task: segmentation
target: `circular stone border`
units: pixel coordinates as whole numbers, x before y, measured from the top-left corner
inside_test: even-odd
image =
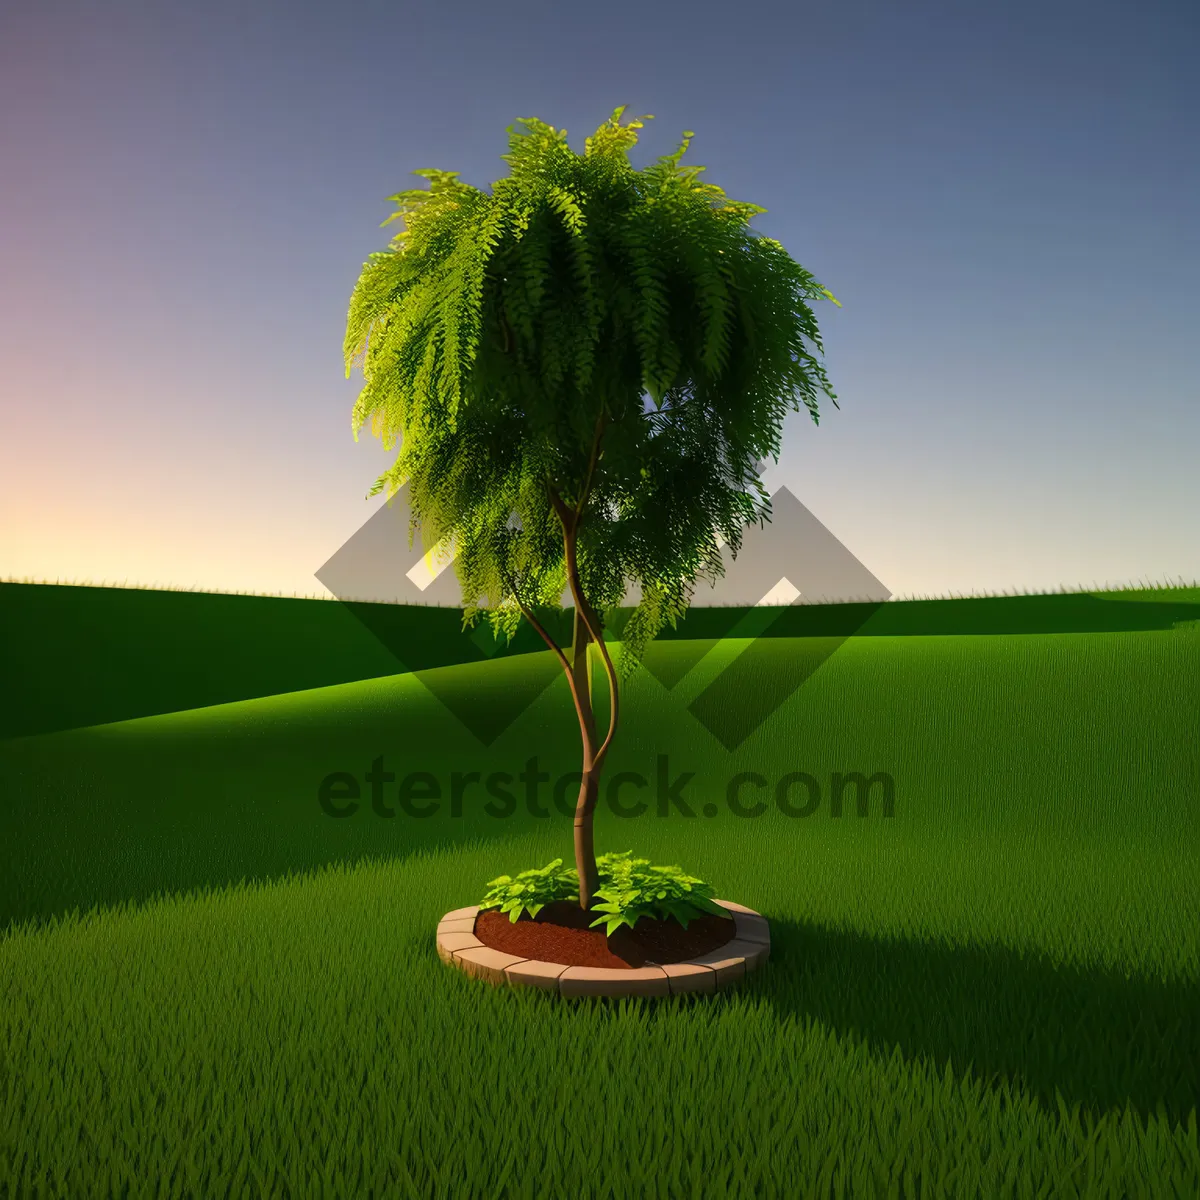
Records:
[[[530,986],[568,996],[663,996],[691,992],[715,992],[730,986],[767,961],[770,951],[770,931],[767,919],[750,908],[724,900],[713,901],[730,912],[736,925],[733,940],[705,955],[675,963],[629,969],[569,966],[524,958],[488,947],[474,935],[475,919],[480,910],[478,905],[459,908],[444,915],[437,926],[436,945],[441,960],[473,976],[497,985]]]

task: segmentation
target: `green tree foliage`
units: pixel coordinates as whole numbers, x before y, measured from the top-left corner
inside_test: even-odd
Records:
[[[430,186],[390,196],[404,225],[387,252],[371,253],[352,293],[344,348],[347,375],[361,364],[365,383],[352,412],[354,437],[365,426],[398,456],[369,494],[408,487],[413,533],[419,528],[426,549],[452,543],[468,629],[484,614],[501,637],[528,619],[559,657],[571,685],[585,750],[575,838],[581,904],[588,908],[597,882],[590,827],[600,770],[617,726],[619,684],[636,668],[650,640],[686,613],[697,579],[715,580],[723,571],[719,535],[736,555],[746,525],[770,519],[770,498],[758,478],[757,463],[777,456],[783,419],[802,402],[818,422],[817,388],[837,404],[823,368],[803,341],[824,352],[809,299],[834,298],[775,241],[747,228],[760,206],[729,200],[720,187],[699,182],[703,167],[680,167],[691,133],[674,153],[637,172],[627,159],[643,121],[620,124],[620,107],[576,155],[563,132],[532,118],[510,127],[510,174],[486,192],[460,182],[455,171],[421,170]],[[599,746],[585,668],[588,642],[596,643],[610,684],[610,724]],[[570,660],[537,619],[536,609],[558,606],[567,587],[575,600],[575,655]],[[641,586],[641,601],[623,629],[619,678],[604,640],[601,613],[618,608],[632,581]]]

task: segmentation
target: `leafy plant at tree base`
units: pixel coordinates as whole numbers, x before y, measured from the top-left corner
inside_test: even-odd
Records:
[[[677,866],[651,866],[648,859],[631,859],[632,852],[604,855],[598,861],[601,884],[596,893],[600,900],[591,907],[603,915],[591,923],[591,927],[606,924],[606,936],[622,925],[633,928],[641,916],[664,918],[674,916],[685,929],[693,918],[708,914],[734,919],[729,911],[714,902],[712,888],[699,879],[686,874]]]
[[[761,463],[778,456],[783,418],[803,403],[818,423],[817,387],[837,403],[824,371],[803,340],[824,351],[809,299],[834,298],[774,240],[747,228],[762,206],[729,200],[721,188],[697,181],[703,167],[680,167],[691,132],[676,152],[637,172],[627,159],[643,121],[620,125],[621,107],[575,154],[564,133],[533,118],[509,127],[511,173],[486,192],[458,181],[456,171],[420,170],[431,186],[393,195],[404,226],[389,252],[370,254],[351,296],[344,347],[347,374],[360,361],[365,381],[351,417],[355,439],[365,423],[388,450],[402,443],[395,462],[369,493],[408,491],[411,540],[419,527],[427,554],[451,549],[462,592],[464,630],[486,614],[494,635],[511,637],[526,619],[557,657],[570,689],[581,731],[583,769],[573,823],[579,907],[588,910],[600,882],[592,830],[600,778],[619,720],[619,685],[601,614],[617,614],[632,583],[640,587],[641,601],[620,632],[622,678],[629,679],[650,640],[686,613],[697,579],[723,575],[722,542],[736,557],[747,524],[770,520],[771,502],[759,476]],[[537,615],[560,607],[567,588],[574,603],[573,641],[568,658]],[[589,647],[596,645],[609,690],[609,725],[601,741],[593,708]]]
[[[591,910],[601,914],[590,926],[606,925],[606,936],[622,925],[633,928],[640,917],[676,918],[686,930],[690,921],[700,915],[715,915],[732,919],[730,912],[714,902],[714,890],[698,878],[686,875],[678,866],[651,866],[648,859],[632,859],[632,851],[602,855],[597,860],[599,884]],[[505,874],[488,883],[489,892],[480,906],[481,911],[492,907],[509,914],[510,922],[516,923],[524,911],[534,918],[548,903],[576,898],[578,887],[578,870],[562,866],[563,859],[556,859],[546,866],[521,872],[515,879]]]
[[[563,860],[559,858],[542,868],[523,871],[514,879],[506,874],[488,882],[489,892],[479,906],[480,910],[497,908],[509,914],[511,923],[516,923],[523,911],[535,918],[544,906],[555,901],[574,899],[578,890],[578,878],[574,869],[562,867]]]

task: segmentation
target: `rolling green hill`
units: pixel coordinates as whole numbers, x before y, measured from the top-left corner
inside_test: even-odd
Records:
[[[1196,820],[1200,636],[1170,631],[850,638],[732,753],[693,715],[693,702],[719,685],[730,708],[751,710],[821,639],[661,643],[625,693],[621,731],[605,775],[642,774],[649,811],[622,818],[601,801],[596,844],[682,865],[770,919],[772,959],[731,994],[585,1006],[491,988],[438,962],[432,932],[441,913],[480,900],[487,880],[571,854],[570,824],[541,785],[547,816],[530,813],[519,783],[509,815],[489,816],[481,778],[451,810],[455,772],[519,776],[531,758],[551,782],[576,768],[578,733],[565,684],[543,653],[504,657],[0,742],[0,972],[7,1000],[0,1008],[0,1107],[20,1113],[20,1142],[0,1137],[0,1190],[20,1195],[49,1163],[64,1194],[82,1194],[106,1170],[117,1188],[175,1172],[193,1195],[237,1191],[223,1165],[249,1136],[275,1190],[325,1174],[342,1193],[393,1193],[438,1170],[481,1183],[512,1148],[508,1130],[564,1114],[581,1087],[598,1112],[619,1110],[664,1149],[652,1173],[686,1195],[738,1162],[778,1193],[800,1160],[820,1162],[864,1195],[906,1154],[944,1176],[943,1195],[1021,1194],[1130,1196],[1146,1178],[1181,1197],[1200,1188],[1195,1098],[1200,1088],[1200,833]],[[560,1146],[528,1166],[554,1195],[594,1162],[620,1194],[636,1194],[649,1179],[601,1121],[565,1124]],[[810,815],[736,815],[728,784],[750,772],[764,783],[742,796],[750,804],[802,771],[816,786]],[[454,712],[494,709],[531,691],[539,694],[484,746]],[[398,801],[402,777],[422,771],[443,794],[436,813],[411,816]],[[332,817],[318,803],[322,780],[342,772],[358,781],[359,809]],[[855,792],[834,816],[834,773],[878,776],[861,813]],[[657,805],[659,759],[690,811]],[[367,774],[377,757],[390,773],[377,815]],[[201,1165],[185,1157],[190,1138],[217,1148]]]
[[[542,654],[545,646],[533,630],[524,625],[511,646],[497,646],[485,628],[464,634],[458,609],[162,590],[0,582],[0,657],[5,685],[0,691],[0,740],[220,704],[527,653]],[[675,630],[664,630],[659,641],[711,642],[744,633],[748,625],[758,637],[881,637],[1150,631],[1200,619],[1200,588],[1171,588],[1116,592],[897,601],[885,604],[803,605],[768,611],[696,607]],[[541,614],[561,643],[570,640],[570,612],[553,611]],[[612,615],[612,628],[616,637],[628,611]]]
[[[659,756],[667,756],[671,776],[691,772],[690,807],[719,806],[718,824],[777,823],[793,837],[834,838],[839,827],[877,829],[889,840],[986,834],[1200,848],[1194,809],[1200,766],[1194,719],[1200,708],[1200,638],[1171,632],[849,639],[733,752],[726,750],[688,708],[719,677],[725,705],[749,712],[788,662],[813,653],[809,639],[721,643],[687,671],[703,649],[682,641],[652,646],[647,663],[669,679],[675,658],[683,681],[668,690],[647,670],[640,671],[623,695],[621,726],[606,771],[639,771],[656,792]],[[567,819],[529,816],[523,801],[511,817],[491,818],[482,784],[464,792],[462,817],[448,816],[451,771],[520,774],[531,756],[556,778],[578,767],[578,729],[565,681],[546,652],[410,675],[399,675],[0,743],[0,788],[5,796],[0,841],[8,860],[0,879],[0,920],[250,877],[268,877],[370,854],[403,855],[421,847],[512,835]],[[729,813],[727,783],[746,770],[763,776],[771,789],[788,772],[806,772],[822,782],[821,811],[801,821],[777,815],[748,823]],[[366,773],[379,755],[386,771],[434,774],[447,796],[441,812],[428,817],[379,817],[370,808]],[[833,772],[888,775],[894,783],[894,817],[858,822],[853,791],[840,821],[827,815]],[[704,816],[620,818],[603,809],[597,819],[597,843],[622,850],[659,827],[708,829]],[[364,802],[352,818],[331,818],[317,802],[322,779],[343,771],[357,776]],[[515,696],[531,699],[487,746],[454,713],[499,708]],[[607,711],[606,686],[597,682],[596,709]]]

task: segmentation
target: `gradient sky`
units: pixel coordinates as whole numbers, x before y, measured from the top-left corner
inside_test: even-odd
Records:
[[[534,115],[566,131],[574,150],[622,103],[627,117],[652,113],[630,158],[640,169],[696,131],[686,157],[733,198],[766,206],[751,227],[776,238],[843,303],[816,305],[838,412],[826,400],[821,427],[791,416],[771,485],[785,484],[897,596],[1200,579],[1200,368],[1197,364],[1200,184],[1200,9],[1195,0],[839,3],[433,4],[15,0],[0,6],[0,577],[327,594],[313,574],[384,501],[363,497],[392,456],[349,427],[362,373],[346,381],[342,350],[348,299],[368,252],[388,248],[388,194],[423,184],[411,171],[440,167],[481,188],[507,173],[505,126]]]

